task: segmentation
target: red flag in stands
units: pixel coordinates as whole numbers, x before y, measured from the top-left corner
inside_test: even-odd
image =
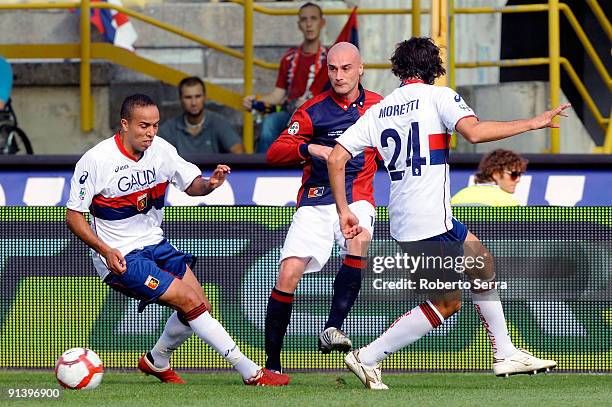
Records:
[[[134,29],[132,24],[129,20],[127,15],[118,12],[112,9],[91,9],[91,22],[105,38],[108,41],[119,47],[125,48],[134,52],[134,44],[138,36]],[[122,6],[121,0],[91,0],[92,2],[105,2],[119,6]]]
[[[357,7],[354,7],[352,13],[351,13],[347,22],[339,34],[334,44],[341,42],[349,42],[359,48],[358,33],[358,27],[357,12],[356,14]],[[311,94],[314,96],[328,89],[330,86],[327,69],[320,69],[313,81],[313,82],[309,89]]]

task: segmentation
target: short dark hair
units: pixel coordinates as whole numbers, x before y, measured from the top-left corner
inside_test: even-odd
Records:
[[[403,80],[411,78],[418,78],[429,84],[433,84],[435,79],[445,74],[445,70],[443,66],[443,62],[440,56],[440,49],[430,37],[414,37],[398,44],[394,53],[391,58],[393,74]]]
[[[199,77],[193,76],[191,77],[187,77],[181,80],[178,86],[179,97],[182,96],[182,91],[183,87],[188,87],[198,85],[198,84],[202,86],[203,92],[205,96],[206,94],[206,88],[205,84]]]
[[[496,149],[485,155],[481,160],[478,167],[478,171],[475,175],[475,183],[478,184],[493,182],[493,173],[500,173],[504,171],[515,171],[524,172],[527,167],[528,161],[513,151],[501,149]]]
[[[322,8],[318,5],[312,2],[308,2],[299,7],[298,14],[305,8],[310,7],[314,7],[318,9],[321,17],[323,16],[323,12]]]
[[[143,94],[135,94],[125,98],[122,104],[120,114],[121,119],[130,120],[133,112],[136,107],[157,106],[155,102],[148,96]]]

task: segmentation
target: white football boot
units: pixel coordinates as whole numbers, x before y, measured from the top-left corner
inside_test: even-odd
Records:
[[[548,372],[556,367],[557,365],[556,361],[550,360],[540,359],[534,356],[529,352],[523,349],[519,349],[514,354],[509,357],[502,359],[495,359],[493,365],[493,370],[496,376],[502,376],[506,377],[511,375],[520,374],[536,374],[542,372]]]
[[[350,351],[352,347],[352,342],[344,332],[337,328],[333,327],[329,327],[322,332],[319,337],[318,342],[318,347],[321,352],[325,354],[329,353],[333,350],[346,353]]]
[[[368,366],[360,362],[359,357],[359,350],[354,350],[345,356],[345,363],[349,369],[359,378],[366,388],[377,390],[387,390],[388,386],[383,383],[381,377],[381,371],[380,364],[373,366]]]

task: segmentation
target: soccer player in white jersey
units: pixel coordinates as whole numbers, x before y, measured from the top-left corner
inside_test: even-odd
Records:
[[[434,80],[445,73],[437,46],[428,38],[413,38],[398,44],[392,59],[392,71],[401,81],[401,86],[373,107],[339,138],[328,160],[329,175],[343,234],[348,239],[362,228],[346,203],[344,183],[344,167],[347,160],[369,147],[376,147],[381,154],[391,179],[389,210],[391,236],[403,247],[410,242],[436,242],[438,246],[456,241],[468,252],[485,257],[485,267],[466,271],[471,280],[493,281],[494,275],[491,256],[477,238],[461,223],[452,217],[450,202],[448,155],[450,134],[455,130],[473,144],[503,139],[531,130],[549,127],[559,127],[551,121],[558,115],[563,116],[568,103],[530,119],[505,122],[479,121],[472,110],[459,95],[449,88],[433,86]],[[388,387],[382,382],[379,363],[386,357],[423,337],[460,309],[461,293],[458,289],[439,293],[400,317],[378,338],[368,345],[347,355],[345,360],[348,366],[368,388],[383,389]],[[496,289],[492,283],[493,289],[472,291],[472,300],[492,345],[494,356],[493,371],[500,376],[549,370],[557,365],[555,361],[538,359],[529,353],[514,346],[509,336],[501,303]]]
[[[67,224],[71,231],[91,248],[94,267],[104,282],[112,288],[130,297],[140,300],[139,311],[153,302],[168,306],[175,310],[168,320],[161,336],[152,350],[139,359],[138,366],[144,373],[155,376],[163,382],[181,384],[186,383],[170,368],[169,361],[172,353],[194,333],[221,355],[240,373],[245,384],[275,386],[288,384],[289,377],[262,368],[245,356],[219,322],[209,314],[210,304],[191,268],[195,257],[177,249],[166,240],[160,227],[163,217],[163,209],[166,189],[170,183],[191,196],[208,195],[222,184],[231,169],[225,165],[218,165],[209,179],[203,178],[198,167],[182,159],[172,145],[156,135],[160,118],[159,109],[147,95],[136,94],[125,98],[121,108],[121,129],[119,133],[103,141],[85,153],[78,162],[72,180],[66,215]],[[91,227],[83,216],[87,211],[91,217]]]

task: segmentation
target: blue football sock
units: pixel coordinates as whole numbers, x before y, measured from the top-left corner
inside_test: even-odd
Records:
[[[281,371],[281,367],[280,356],[284,338],[290,319],[294,294],[290,293],[286,293],[274,288],[269,298],[267,308],[265,323],[265,349],[267,357],[266,364],[266,368],[277,371]]]
[[[330,312],[328,320],[324,329],[331,327],[341,328],[343,323],[351,309],[359,293],[361,286],[361,271],[365,266],[365,258],[360,256],[346,255],[342,265],[335,278],[334,283],[334,290]]]

